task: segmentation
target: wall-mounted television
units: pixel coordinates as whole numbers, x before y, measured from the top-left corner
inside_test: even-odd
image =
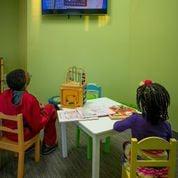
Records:
[[[103,15],[107,14],[107,0],[42,0],[42,13],[43,15],[48,14],[53,14],[70,15]]]

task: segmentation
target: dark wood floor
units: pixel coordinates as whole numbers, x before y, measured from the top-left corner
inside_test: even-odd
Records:
[[[74,124],[68,124],[68,145],[69,155],[67,159],[63,159],[61,155],[60,138],[60,133],[59,136],[59,146],[57,150],[53,153],[47,156],[42,156],[39,163],[35,163],[33,157],[33,152],[26,154],[25,163],[25,178],[91,178],[92,164],[91,160],[86,160],[86,135],[82,133],[81,140],[81,147],[76,149],[75,142],[75,132],[76,130]],[[103,150],[101,146],[100,173],[100,178],[121,178],[121,171],[120,156],[122,152],[122,143],[126,140],[130,139],[130,132],[128,131],[111,137],[111,153],[107,154],[103,153]],[[17,160],[11,152],[1,151],[0,154],[0,178],[15,178],[17,171]],[[178,162],[178,148],[176,157]],[[177,170],[176,177],[178,177],[178,168]],[[59,126],[58,129],[59,132]]]

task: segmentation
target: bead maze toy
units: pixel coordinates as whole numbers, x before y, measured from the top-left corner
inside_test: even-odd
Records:
[[[60,89],[61,97],[61,106],[67,108],[69,108],[82,107],[86,100],[86,75],[85,71],[81,68],[78,68],[74,66],[68,69],[66,77],[66,82],[63,84],[62,85]]]

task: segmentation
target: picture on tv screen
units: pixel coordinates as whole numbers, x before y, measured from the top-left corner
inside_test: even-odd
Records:
[[[97,14],[107,14],[107,0],[42,0],[42,13],[45,14],[57,14],[72,15]]]

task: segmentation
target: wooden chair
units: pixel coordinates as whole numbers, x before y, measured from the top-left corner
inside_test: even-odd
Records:
[[[6,115],[0,112],[0,123],[3,123],[3,121],[12,121],[17,122],[17,129],[15,130],[11,129],[7,127],[3,126],[3,124],[0,124],[0,149],[2,149],[12,151],[18,153],[18,169],[17,178],[23,178],[24,172],[24,162],[25,152],[28,148],[34,144],[35,144],[35,161],[38,162],[40,158],[40,139],[39,135],[34,136],[33,138],[27,141],[24,141],[23,121],[22,114],[15,116]],[[4,136],[3,137],[3,132],[13,133],[18,135],[18,142],[15,142],[10,140]]]
[[[122,178],[135,178],[139,177],[136,173],[138,167],[168,167],[168,178],[175,178],[175,174],[176,154],[176,141],[174,138],[170,139],[170,142],[158,137],[147,137],[149,138],[142,139],[142,140],[138,142],[136,138],[132,138],[131,141],[131,158],[129,166],[130,167],[130,171],[129,171],[124,164],[122,167]],[[139,149],[140,150],[163,150],[167,151],[169,155],[168,158],[169,159],[145,160],[138,160],[137,158]]]

